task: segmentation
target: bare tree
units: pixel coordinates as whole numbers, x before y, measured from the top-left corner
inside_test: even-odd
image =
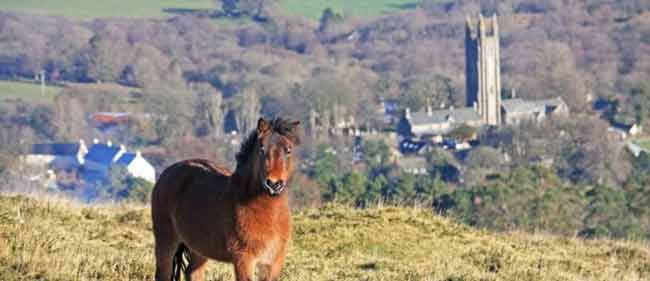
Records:
[[[254,88],[248,87],[241,94],[237,96],[236,112],[235,113],[238,131],[242,134],[246,134],[253,129],[254,129],[260,116],[260,111],[261,107],[258,95]]]

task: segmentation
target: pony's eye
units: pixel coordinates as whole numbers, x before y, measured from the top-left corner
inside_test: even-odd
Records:
[[[287,155],[291,154],[291,149],[289,148],[288,147],[285,151],[285,152]]]

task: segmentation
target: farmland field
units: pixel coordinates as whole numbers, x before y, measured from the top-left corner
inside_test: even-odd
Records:
[[[634,141],[636,143],[643,148],[647,150],[650,150],[650,138],[641,138]]]
[[[279,0],[280,5],[288,12],[295,15],[302,15],[311,19],[317,19],[321,16],[323,9],[330,8],[337,13],[353,16],[360,17],[377,16],[389,12],[404,9],[414,8],[421,0],[359,0],[355,1],[343,0],[316,0],[312,1],[298,0]]]
[[[51,15],[59,15],[81,20],[106,17],[134,17],[138,18],[155,17],[163,17],[170,14],[166,11],[187,11],[212,9],[216,7],[215,1],[211,0],[109,0],[98,1],[77,0],[0,0],[0,10],[19,11],[33,13],[41,13]],[[336,12],[346,15],[361,17],[374,16],[393,11],[415,7],[421,0],[361,0],[357,1],[337,0],[278,0],[280,7],[292,15],[302,15],[311,19],[318,19],[324,9],[330,7]]]
[[[80,0],[0,0],[0,10],[20,11],[34,13],[39,13],[64,16],[79,19],[88,19],[106,17],[161,17],[167,15],[165,9],[212,9],[215,5],[213,0],[104,0],[100,1]]]
[[[44,96],[41,92],[41,86],[37,84],[23,82],[5,81],[0,81],[0,101],[20,99],[26,102],[35,103],[51,103],[56,95],[61,89],[60,87],[50,86],[46,86],[45,89]]]

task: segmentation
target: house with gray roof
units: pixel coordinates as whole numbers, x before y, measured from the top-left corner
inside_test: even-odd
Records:
[[[411,113],[409,108],[406,109],[403,117],[398,126],[398,130],[400,134],[410,136],[421,137],[443,135],[451,131],[455,128],[463,124],[474,127],[478,127],[483,124],[483,120],[479,113],[473,108],[460,108],[456,109],[452,107],[447,109],[435,110],[428,106],[425,111]]]
[[[33,145],[30,153],[23,158],[28,165],[45,167],[59,169],[74,169],[84,164],[84,158],[88,151],[83,140],[76,143],[41,143]]]
[[[539,100],[527,100],[516,98],[502,100],[501,108],[502,114],[502,119],[504,124],[517,124],[525,120],[539,122],[550,116],[567,116],[569,111],[568,106],[560,96],[555,98]]]
[[[119,159],[126,151],[125,147],[122,145],[118,146],[114,146],[109,140],[107,143],[103,143],[95,142],[90,148],[88,152],[85,157],[85,169],[88,170],[107,172],[111,165]]]
[[[433,110],[428,106],[425,111],[411,112],[409,108],[405,109],[404,115],[398,124],[398,133],[403,136],[408,137],[416,137],[420,138],[445,135],[461,125],[465,125],[476,128],[486,125],[485,120],[478,111],[476,106],[472,107],[458,108],[451,107],[446,109]],[[518,98],[508,99],[502,100],[500,104],[501,116],[501,123],[506,125],[517,124],[523,121],[527,120],[539,122],[550,116],[560,116],[564,117],[568,115],[569,111],[567,104],[559,97],[555,98],[540,100],[526,100]]]

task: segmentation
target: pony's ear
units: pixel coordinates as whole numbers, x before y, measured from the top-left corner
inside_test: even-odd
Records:
[[[295,121],[290,123],[293,137],[293,141],[296,145],[300,144],[300,138],[299,127],[301,123],[300,121]]]
[[[258,120],[257,131],[258,135],[261,135],[265,133],[271,129],[271,127],[270,123],[263,118],[261,118]]]
[[[298,129],[298,125],[299,127],[301,123],[300,121],[295,121],[291,123],[292,128],[294,131]]]

